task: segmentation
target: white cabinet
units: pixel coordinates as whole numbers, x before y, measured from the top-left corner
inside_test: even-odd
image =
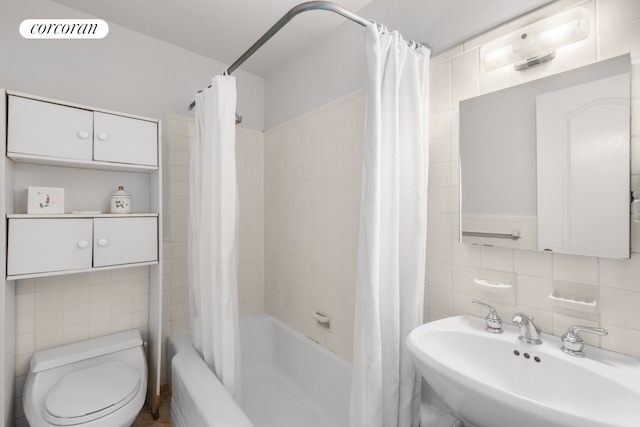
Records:
[[[75,105],[16,93],[8,94],[7,157],[17,161],[11,168],[14,174],[6,177],[14,186],[14,212],[7,211],[8,225],[7,279],[12,280],[36,275],[65,274],[70,272],[154,262],[158,262],[159,242],[158,213],[161,205],[159,164],[158,121]],[[25,215],[23,208],[28,186],[49,186],[65,188],[65,211],[90,211],[99,213],[90,215],[56,215],[46,218],[36,215]],[[113,190],[125,182],[137,192],[135,201],[137,217],[103,214],[109,210],[103,205]],[[111,185],[105,188],[108,179]]]
[[[7,276],[37,273],[70,270],[91,268],[92,262],[92,219],[27,219],[9,219]]]
[[[158,238],[157,217],[126,217],[76,218],[34,218],[17,215],[9,217],[7,273],[8,278],[22,278],[43,273],[83,271],[103,267],[158,262]]]
[[[92,160],[92,154],[93,112],[85,110],[14,96],[9,96],[9,118],[7,151],[16,153],[38,155],[49,157],[84,160],[88,161]]]
[[[98,161],[145,165],[153,166],[157,165],[157,123],[95,111],[94,116],[94,160]]]
[[[8,155],[23,155],[87,161],[106,162],[148,166],[158,166],[157,142],[158,138],[157,122],[143,119],[98,111],[94,111],[18,96],[9,96]]]
[[[142,217],[138,218],[94,218],[94,256],[93,266],[98,267],[145,262],[157,261],[158,257],[157,234],[158,234],[156,218]]]

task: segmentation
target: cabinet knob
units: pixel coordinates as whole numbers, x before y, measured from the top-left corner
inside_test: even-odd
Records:
[[[99,132],[97,135],[98,139],[102,141],[106,141],[108,138],[108,134],[103,132]]]
[[[88,242],[86,240],[82,240],[78,242],[77,245],[79,248],[83,249],[87,247],[88,247]]]
[[[83,130],[82,130],[77,133],[78,137],[82,139],[87,139],[89,137],[89,133],[87,131]]]
[[[108,244],[108,240],[106,238],[102,238],[97,241],[98,246],[103,247],[107,245]]]

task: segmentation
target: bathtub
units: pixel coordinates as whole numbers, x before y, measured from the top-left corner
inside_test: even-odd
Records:
[[[167,356],[170,364],[171,404],[170,410],[171,426],[179,427],[254,427],[242,410],[192,346],[188,333],[169,338],[167,345]]]
[[[224,388],[190,344],[188,333],[169,338],[167,353],[170,366],[171,398],[171,412],[172,425],[179,427],[232,427],[348,427],[351,374],[351,365],[339,356],[278,320],[265,314],[243,318],[240,322],[242,353],[242,401],[240,406],[226,393]]]

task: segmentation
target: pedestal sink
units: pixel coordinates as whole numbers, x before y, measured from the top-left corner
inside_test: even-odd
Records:
[[[586,356],[582,358],[574,357],[562,352],[560,338],[542,333],[542,345],[526,344],[518,340],[519,330],[512,325],[503,325],[504,334],[493,334],[485,331],[484,319],[467,316],[457,316],[428,323],[415,328],[407,337],[407,345],[420,373],[435,391],[469,427],[640,427],[640,360],[633,357],[585,345]]]

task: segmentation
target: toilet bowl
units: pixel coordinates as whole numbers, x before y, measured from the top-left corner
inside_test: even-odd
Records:
[[[142,337],[139,330],[131,330],[45,350],[34,353],[31,359],[30,367],[23,393],[23,404],[26,417],[31,427],[71,426],[94,427],[129,427],[135,419],[145,401],[147,380],[147,367]]]

